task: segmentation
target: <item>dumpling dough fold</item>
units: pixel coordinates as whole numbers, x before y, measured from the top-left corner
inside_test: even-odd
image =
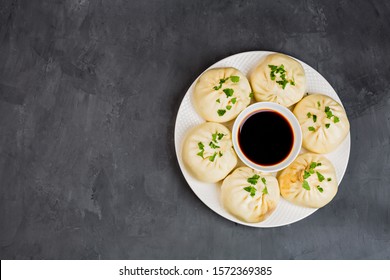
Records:
[[[328,159],[321,155],[310,153],[306,153],[298,156],[293,163],[281,172],[278,178],[282,197],[295,204],[306,207],[317,208],[323,207],[333,199],[338,190],[338,184],[334,168],[332,164]]]
[[[254,93],[254,96],[257,101],[268,101],[277,103],[286,107],[289,107],[298,102],[303,96],[306,90],[306,79],[305,72],[301,64],[294,59],[286,55],[278,53],[267,55],[252,71],[249,80]]]
[[[205,182],[217,182],[225,178],[229,173],[237,164],[237,157],[232,145],[231,134],[228,128],[219,123],[206,122],[195,127],[188,133],[184,141],[182,155],[184,163],[191,171],[194,176],[198,179]]]
[[[310,94],[299,102],[295,107],[293,111],[301,126],[303,141],[302,146],[311,152],[320,153],[329,153],[337,148],[349,133],[350,125],[345,111],[339,103],[327,96],[319,94]]]
[[[192,98],[193,103],[196,110],[205,120],[220,123],[229,121],[237,117],[238,114],[248,106],[251,100],[251,88],[249,82],[243,73],[236,69],[231,67],[229,68],[216,68],[208,70],[200,76],[195,86]]]
[[[280,193],[277,179],[272,175],[259,172],[247,167],[239,167],[223,181],[221,189],[221,199],[224,206],[228,211],[239,219],[246,222],[252,223],[261,222],[271,215],[276,208],[280,198]]]

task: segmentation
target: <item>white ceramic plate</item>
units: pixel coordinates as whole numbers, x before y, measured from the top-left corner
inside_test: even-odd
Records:
[[[178,112],[175,127],[175,146],[177,158],[182,172],[186,180],[199,199],[215,212],[225,218],[237,223],[254,227],[275,227],[290,224],[298,221],[314,213],[317,209],[303,207],[292,204],[282,198],[273,214],[264,221],[257,223],[246,223],[239,220],[225,210],[220,200],[220,189],[221,183],[214,184],[201,182],[192,176],[183,163],[182,158],[182,146],[184,138],[189,129],[206,121],[197,114],[191,100],[191,96],[198,77],[192,84],[186,93],[183,99]],[[262,51],[254,51],[236,54],[221,60],[211,66],[206,70],[219,67],[233,67],[238,69],[246,75],[263,57],[274,52]],[[336,92],[320,73],[311,67],[303,62],[295,58],[303,65],[307,80],[307,90],[309,93],[320,93],[331,97],[342,104]],[[336,150],[331,153],[325,155],[334,165],[339,185],[343,177],[347,167],[350,151],[350,133]]]

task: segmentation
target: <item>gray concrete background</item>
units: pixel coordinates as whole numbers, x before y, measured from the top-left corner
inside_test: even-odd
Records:
[[[35,0],[18,1],[0,0],[0,258],[5,259],[298,259],[390,259],[390,66],[390,1],[384,1],[207,1]],[[309,217],[292,225],[270,229],[256,229],[235,224],[219,216],[204,206],[187,185],[176,162],[173,138],[175,117],[183,95],[196,77],[207,67],[226,56],[249,50],[266,50],[279,51],[297,57],[317,69],[335,88],[344,104],[350,119],[352,143],[350,162],[344,179],[333,202]]]

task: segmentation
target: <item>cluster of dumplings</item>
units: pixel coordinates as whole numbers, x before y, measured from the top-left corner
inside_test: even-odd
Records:
[[[305,71],[299,62],[286,55],[275,53],[267,56],[249,73],[249,79],[240,71],[232,67],[211,69],[202,74],[195,85],[192,101],[197,113],[207,121],[191,129],[184,140],[182,153],[183,161],[194,177],[205,182],[216,183],[222,181],[221,190],[221,201],[226,210],[243,222],[254,223],[263,221],[273,213],[277,206],[281,196],[289,202],[305,207],[320,208],[330,202],[337,193],[338,185],[335,170],[331,162],[323,155],[336,149],[349,133],[349,122],[345,111],[341,105],[330,97],[320,94],[310,94],[304,97],[307,85]],[[293,163],[279,173],[277,177],[272,174],[261,173],[248,167],[237,167],[238,160],[232,144],[232,135],[225,123],[233,120],[253,101],[257,102],[266,101],[277,103],[291,109],[300,123],[303,139],[302,146],[310,152],[300,154]]]

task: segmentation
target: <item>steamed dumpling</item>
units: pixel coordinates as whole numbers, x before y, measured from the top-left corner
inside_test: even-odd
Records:
[[[338,189],[338,184],[334,168],[331,162],[323,156],[321,155],[310,153],[306,153],[298,156],[292,164],[282,171],[278,179],[280,187],[280,191],[283,198],[295,204],[306,207],[318,208],[322,207],[331,201],[336,194]]]
[[[276,208],[280,198],[279,188],[277,179],[271,175],[258,172],[248,167],[241,167],[238,168],[224,180],[221,189],[221,199],[224,206],[228,211],[239,219],[246,222],[253,223],[265,220]]]
[[[288,107],[299,101],[303,96],[306,90],[306,78],[304,70],[301,64],[292,58],[286,55],[275,53],[267,56],[262,60],[250,74],[250,81],[254,94],[254,96],[257,101],[268,101],[277,103],[286,107]]]
[[[237,157],[233,149],[230,131],[223,125],[216,123],[207,122],[193,128],[186,137],[183,148],[183,160],[195,177],[204,182],[216,182],[221,180],[226,177],[229,173],[237,164]]]
[[[293,113],[297,118],[301,126],[303,141],[303,147],[312,152],[319,153],[328,153],[337,148],[347,135],[350,127],[348,119],[345,111],[341,105],[331,98],[327,96],[319,94],[312,94],[302,99],[295,107]]]
[[[250,94],[251,92],[251,87],[245,75],[235,68],[216,68],[207,71],[201,75],[195,86],[193,97],[193,103],[197,111],[205,120],[219,123],[229,121],[233,119],[243,110],[248,106],[251,100]]]

